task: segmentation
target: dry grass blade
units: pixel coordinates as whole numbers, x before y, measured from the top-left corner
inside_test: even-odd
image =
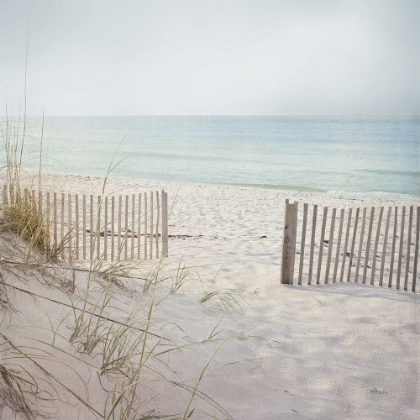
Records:
[[[185,263],[183,263],[183,257],[180,258],[179,264],[177,268],[175,277],[173,280],[171,290],[172,293],[176,293],[185,283],[188,279],[189,272]]]
[[[243,295],[238,291],[234,289],[222,289],[214,291],[208,293],[200,299],[199,303],[204,303],[212,301],[216,307],[220,309],[223,312],[227,313],[232,311],[242,313],[241,302],[245,302]]]
[[[6,310],[11,307],[11,304],[8,296],[7,293],[5,285],[5,280],[3,272],[4,271],[0,271],[0,308],[4,310]]]
[[[37,383],[33,380],[24,379],[17,371],[8,368],[4,365],[0,363],[0,409],[6,406],[17,413],[21,413],[28,419],[34,419],[38,413],[32,410],[26,394],[30,392],[36,393]],[[30,390],[26,389],[30,387]]]

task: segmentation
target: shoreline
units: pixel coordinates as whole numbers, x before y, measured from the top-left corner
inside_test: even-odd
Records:
[[[311,203],[328,206],[329,202],[337,199],[347,201],[369,202],[377,204],[384,203],[398,203],[394,205],[420,205],[420,197],[401,193],[388,193],[377,191],[369,192],[331,191],[312,188],[306,188],[296,189],[292,187],[263,184],[242,184],[228,183],[218,184],[207,182],[198,182],[141,178],[131,178],[115,176],[110,176],[107,181],[107,191],[114,187],[131,191],[133,187],[151,188],[168,188],[172,186],[178,189],[182,187],[189,187],[219,189],[233,189],[266,192],[275,192],[287,198],[292,197],[308,197]],[[85,175],[73,173],[42,171],[42,181],[48,185],[62,183],[66,186],[59,191],[76,193],[78,191],[65,187],[71,187],[76,183],[82,181],[83,184],[90,184],[89,187],[102,187],[104,177],[93,175]],[[38,171],[25,170],[23,173],[26,178],[33,179],[35,184],[37,183]],[[314,202],[313,197],[319,197],[320,200],[326,200],[327,204],[320,201]],[[4,179],[4,175],[0,173],[0,179]]]

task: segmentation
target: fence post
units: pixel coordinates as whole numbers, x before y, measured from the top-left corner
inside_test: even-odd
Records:
[[[308,208],[308,203],[304,203],[304,210],[303,214],[302,231],[301,242],[300,257],[299,268],[298,281],[298,285],[302,285],[302,280],[303,268],[305,251],[306,233],[307,222]]]
[[[285,213],[283,235],[283,243],[281,267],[281,278],[280,280],[281,284],[293,284],[294,265],[296,248],[297,220],[297,213],[298,203],[290,204],[286,199],[285,208]]]
[[[161,202],[162,208],[162,257],[167,257],[168,255],[168,197],[167,193],[162,190],[162,204]]]

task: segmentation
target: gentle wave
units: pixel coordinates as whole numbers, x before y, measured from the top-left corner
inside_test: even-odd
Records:
[[[394,175],[406,177],[420,177],[420,171],[412,171],[392,170],[379,170],[366,169],[359,171],[362,172],[374,174],[389,175]]]
[[[317,188],[313,188],[299,185],[292,185],[270,184],[261,184],[239,183],[226,183],[223,185],[228,185],[240,187],[255,188],[267,189],[282,190],[304,191],[309,192],[314,192],[325,193],[329,191]]]

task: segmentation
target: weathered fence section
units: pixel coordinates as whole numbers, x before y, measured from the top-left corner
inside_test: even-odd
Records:
[[[306,202],[301,210],[297,202],[291,203],[286,199],[280,276],[282,284],[326,284],[340,282],[358,282],[415,292],[419,289],[418,267],[420,234],[420,207],[413,206],[403,207],[340,209],[325,207],[321,210],[317,205],[309,206]]]
[[[72,260],[87,260],[100,259],[112,261],[117,260],[135,260],[165,257],[168,255],[168,200],[166,191],[153,191],[136,194],[115,196],[67,194],[52,192],[45,192],[32,190],[16,191],[4,184],[2,194],[4,204],[12,204],[19,200],[34,205],[49,228],[52,242],[61,257]]]

